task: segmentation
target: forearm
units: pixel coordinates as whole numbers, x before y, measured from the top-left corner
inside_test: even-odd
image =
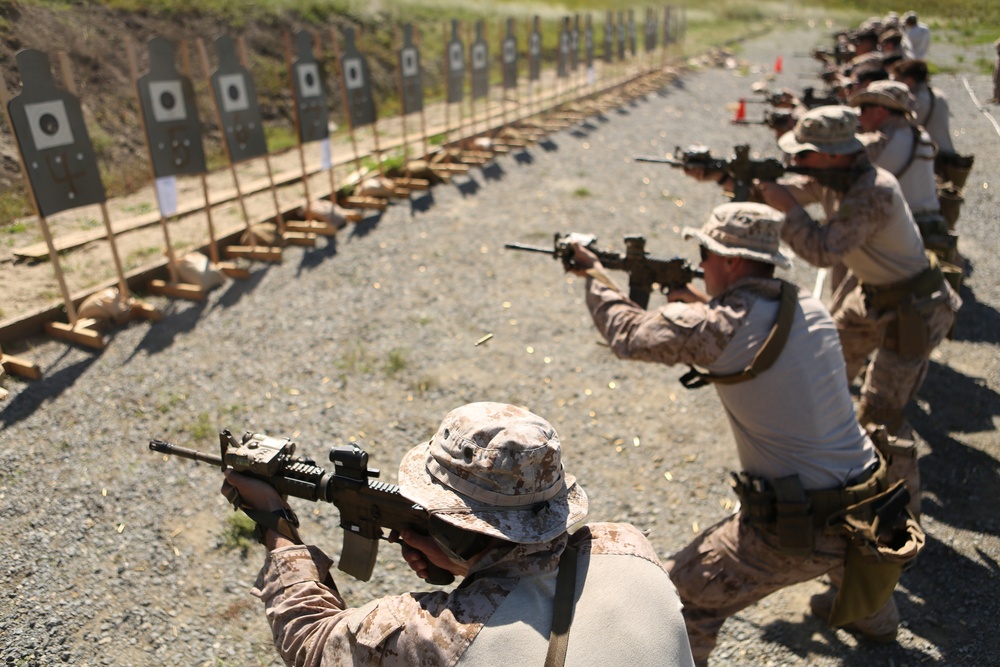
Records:
[[[664,363],[670,365],[681,362],[691,363],[684,358],[684,347],[690,332],[673,326],[663,316],[659,310],[645,311],[618,293],[589,278],[587,282],[587,304],[597,329],[603,336],[616,356],[620,358]]]
[[[264,602],[266,617],[271,628],[275,645],[286,664],[301,666],[322,664],[324,648],[334,633],[346,630],[347,609],[328,574],[333,563],[316,547],[280,543],[286,540],[278,535],[275,549],[269,551],[252,593]]]
[[[814,266],[821,267],[829,267],[840,263],[846,251],[835,243],[831,232],[836,231],[829,225],[820,225],[812,218],[803,207],[799,206],[787,212],[781,235],[782,240],[790,246],[797,255]]]

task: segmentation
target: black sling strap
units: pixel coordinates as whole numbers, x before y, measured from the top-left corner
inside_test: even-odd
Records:
[[[693,367],[679,379],[684,388],[692,389],[699,388],[709,383],[734,384],[752,379],[770,368],[779,356],[788,338],[793,322],[798,299],[797,300],[798,287],[781,279],[780,303],[776,320],[768,336],[749,365],[741,372],[728,375],[716,375],[701,372]]]
[[[545,661],[545,667],[562,667],[565,662],[575,595],[577,564],[577,549],[568,544],[560,559],[553,605],[553,616],[547,653]]]

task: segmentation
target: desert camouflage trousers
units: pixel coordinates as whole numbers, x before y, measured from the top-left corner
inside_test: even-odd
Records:
[[[862,287],[857,286],[838,303],[833,313],[845,359],[849,383],[854,378],[871,355],[861,393],[862,404],[875,418],[876,423],[884,424],[893,436],[897,433],[901,424],[903,408],[915,397],[927,374],[930,353],[946,337],[954,322],[961,300],[945,282],[941,299],[921,311],[928,333],[928,344],[925,354],[908,359],[885,345],[887,328],[896,321],[896,311],[874,312],[867,307]],[[889,423],[894,417],[900,422],[894,425]]]
[[[814,551],[808,557],[789,555],[778,549],[776,532],[741,521],[738,514],[727,518],[703,532],[690,544],[664,564],[678,590],[683,606],[683,614],[693,655],[696,665],[706,665],[710,653],[716,645],[718,632],[726,619],[777,590],[827,574],[838,588],[843,580],[844,566],[848,542],[841,535],[816,530]],[[882,608],[870,617],[853,622],[858,628],[874,634],[891,633],[899,624],[899,612],[891,597]]]

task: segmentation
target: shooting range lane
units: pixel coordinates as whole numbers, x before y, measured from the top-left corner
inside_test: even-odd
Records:
[[[220,428],[294,438],[303,454],[325,463],[330,446],[357,442],[390,484],[403,453],[432,434],[447,411],[463,403],[484,399],[513,402],[546,417],[560,432],[567,468],[590,494],[590,521],[629,521],[646,530],[661,558],[734,509],[725,476],[737,464],[729,427],[713,391],[685,391],[677,381],[684,369],[622,362],[601,345],[583,303],[582,283],[547,256],[503,250],[505,242],[550,245],[554,232],[594,233],[601,247],[623,252],[625,235],[642,235],[653,256],[697,258],[697,247],[680,239],[681,227],[700,224],[720,197],[717,186],[696,183],[669,167],[632,162],[633,154],[664,153],[700,140],[719,154],[742,142],[776,155],[766,127],[731,127],[729,103],[746,94],[752,79],[709,67],[656,95],[606,111],[431,190],[435,203],[425,211],[399,205],[314,247],[285,247],[282,263],[257,267],[249,280],[232,282],[202,302],[166,301],[162,322],[121,327],[101,354],[45,340],[31,350],[46,376],[33,383],[7,381],[0,440],[13,453],[0,486],[9,560],[0,577],[9,599],[0,614],[8,642],[2,651],[20,661],[32,654],[72,664],[204,664],[278,664],[260,605],[249,593],[263,555],[251,544],[246,557],[223,546],[233,513],[219,493],[218,469],[149,452],[150,437],[211,452]],[[988,491],[997,488],[998,316],[1000,281],[990,259],[1000,255],[986,175],[1000,173],[996,151],[983,155],[994,130],[962,96],[959,79],[940,75],[934,82],[948,93],[965,148],[979,152],[959,227],[961,248],[975,264],[955,339],[941,346],[911,417],[918,431],[928,493],[924,521],[930,540],[926,558],[904,576],[898,598],[906,623],[895,646],[864,645],[803,615],[815,582],[783,591],[727,621],[714,659],[724,663],[831,667],[862,658],[866,664],[910,663],[987,664],[994,658],[987,624],[1000,613],[991,554],[1000,552],[995,513]],[[393,549],[382,544],[370,583],[337,576],[340,591],[351,604],[421,587]],[[338,558],[341,540],[337,514],[331,505],[296,503],[304,538]],[[741,57],[771,66],[776,35],[746,43]],[[781,34],[790,51],[806,51],[826,38],[820,31]],[[799,261],[787,276],[810,288],[816,272]],[[783,82],[794,87],[797,62],[785,55]]]

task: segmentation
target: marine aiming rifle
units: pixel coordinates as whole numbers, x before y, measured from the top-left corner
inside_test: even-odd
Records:
[[[803,87],[803,94],[799,101],[808,109],[812,109],[823,106],[840,105],[844,103],[831,92],[825,94],[820,96],[816,95],[815,87]]]
[[[794,119],[791,110],[780,108],[778,109],[768,109],[764,111],[762,120],[735,119],[730,122],[736,125],[764,125],[774,130],[779,130],[786,131],[791,129],[794,124]]]
[[[708,148],[702,145],[694,145],[682,151],[678,146],[673,154],[665,157],[649,156],[635,156],[634,161],[668,164],[676,168],[691,169],[700,168],[706,173],[721,173],[727,175],[733,182],[733,201],[748,201],[754,181],[774,182],[785,173],[792,173],[810,176],[825,186],[845,193],[862,173],[871,167],[864,169],[822,169],[792,166],[787,166],[775,158],[754,159],[750,157],[750,151],[748,143],[735,146],[733,155],[728,158],[718,158],[713,156]]]
[[[425,509],[402,496],[397,486],[373,480],[379,476],[380,470],[368,468],[368,454],[355,445],[333,447],[328,455],[335,468],[332,473],[318,466],[311,459],[294,456],[296,444],[288,439],[246,432],[239,443],[227,429],[220,433],[221,457],[151,439],[150,450],[219,466],[224,471],[229,469],[270,484],[280,495],[333,503],[339,511],[344,538],[338,569],[363,582],[371,578],[377,554],[379,539],[384,539],[383,528],[399,531],[407,529],[428,535],[430,518]],[[449,571],[430,565],[428,583],[445,585],[455,580]],[[299,541],[294,529],[284,531],[280,520],[275,529],[294,541]],[[262,513],[241,505],[238,497],[233,504],[256,517]]]
[[[649,256],[645,250],[645,237],[632,235],[625,237],[626,251],[624,255],[611,251],[600,250],[596,247],[597,239],[592,235],[574,233],[567,234],[556,232],[552,249],[515,243],[505,244],[505,248],[547,254],[561,261],[567,271],[575,269],[573,242],[578,242],[596,255],[605,269],[622,270],[629,274],[629,298],[643,308],[647,307],[654,283],[667,290],[685,286],[695,278],[703,278],[703,272],[695,268],[684,258],[661,259]]]

